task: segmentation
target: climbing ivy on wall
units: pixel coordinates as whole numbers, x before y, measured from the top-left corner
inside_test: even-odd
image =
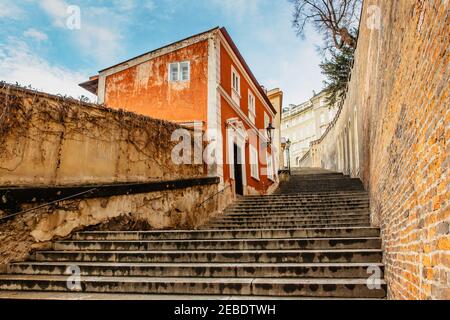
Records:
[[[98,141],[119,145],[121,161],[132,163],[145,161],[149,167],[154,166],[160,167],[166,176],[173,174],[174,166],[170,160],[172,147],[178,142],[171,142],[171,134],[177,129],[181,129],[178,125],[167,121],[154,119],[122,110],[114,110],[101,105],[87,103],[82,99],[77,100],[66,96],[56,96],[43,93],[16,85],[0,83],[0,158],[12,158],[19,159],[23,156],[25,144],[19,141],[32,141],[41,145],[41,155],[32,155],[36,158],[40,157],[43,162],[45,158],[45,143],[53,143],[58,140],[61,154],[62,142],[66,139],[74,140],[78,139]],[[191,166],[186,170],[188,175],[199,168],[204,169],[200,166]],[[18,142],[12,147],[7,141],[12,137]],[[0,166],[0,170],[4,169],[11,171],[11,168],[4,168]],[[58,158],[58,165],[62,159]],[[134,149],[130,151],[130,146]]]

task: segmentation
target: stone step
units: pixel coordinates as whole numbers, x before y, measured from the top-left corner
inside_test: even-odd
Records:
[[[241,228],[252,229],[270,228],[275,229],[284,229],[292,227],[297,228],[323,228],[327,227],[336,228],[363,227],[369,227],[370,225],[368,220],[356,220],[347,222],[327,223],[312,223],[302,222],[298,223],[284,222],[272,223],[274,222],[262,223],[253,223],[249,222],[239,223],[209,223],[201,228],[204,230],[212,228],[221,230],[224,229],[243,229]]]
[[[249,214],[254,212],[257,213],[287,213],[310,214],[334,214],[357,213],[369,213],[369,209],[358,209],[336,210],[326,210],[304,209],[299,208],[297,209],[293,209],[286,207],[287,208],[273,209],[256,208],[238,209],[230,208],[224,211],[225,214],[234,214],[238,213],[245,214]]]
[[[286,185],[280,187],[276,192],[277,193],[285,194],[291,191],[296,193],[301,192],[334,192],[337,188],[341,191],[363,191],[364,189],[361,183],[355,183],[351,181],[328,180],[330,181],[322,181],[325,182],[321,184],[315,181],[303,181],[290,186]]]
[[[333,211],[329,210],[325,211],[317,210],[290,210],[288,207],[287,209],[273,210],[264,210],[258,209],[250,210],[252,209],[242,210],[224,211],[224,215],[240,215],[263,214],[270,214],[274,215],[279,214],[286,214],[309,215],[334,215],[357,214],[368,214],[371,212],[367,209],[359,210],[349,210]]]
[[[0,291],[0,300],[13,300],[54,301],[80,300],[89,301],[153,301],[151,300],[160,301],[183,301],[192,300],[196,301],[219,300],[244,300],[248,301],[275,300],[293,300],[306,301],[319,300],[324,301],[337,300],[385,300],[385,297],[381,298],[343,298],[299,297],[267,296],[258,296],[214,295],[188,294],[184,295],[170,294],[136,294],[128,293],[124,294],[110,293],[84,293],[62,292],[48,292],[26,291]]]
[[[304,192],[299,192],[295,194],[275,194],[262,196],[256,195],[250,195],[240,198],[240,201],[254,200],[259,201],[269,201],[275,199],[275,200],[286,199],[290,200],[301,199],[314,200],[312,199],[320,200],[331,199],[329,200],[346,199],[356,200],[363,199],[370,199],[366,191],[350,191],[348,192],[310,192],[312,193]]]
[[[80,284],[80,292],[87,292],[100,293],[104,292],[113,293],[177,294],[244,295],[293,296],[307,297],[382,298],[386,295],[386,282],[381,281],[380,289],[369,289],[366,279],[289,279],[243,278],[174,278],[152,277],[82,277]],[[68,292],[68,276],[32,275],[8,275],[0,277],[0,290],[55,291]]]
[[[270,205],[235,205],[229,208],[225,211],[231,211],[244,210],[242,211],[251,210],[282,210],[286,209],[293,210],[310,211],[308,210],[321,211],[328,211],[326,210],[335,211],[362,210],[369,210],[369,206],[366,204],[361,205],[343,206],[324,205],[322,206],[297,205],[274,205],[268,204]]]
[[[54,244],[54,250],[85,250],[122,251],[151,250],[265,250],[288,249],[372,249],[381,248],[381,239],[376,237],[371,238],[325,238],[303,239],[261,239],[251,240],[247,239],[207,240],[149,241],[64,241],[59,241]]]
[[[333,202],[364,202],[371,201],[367,195],[341,196],[334,196],[330,197],[326,196],[305,196],[301,194],[295,195],[290,195],[276,195],[266,196],[267,198],[256,196],[255,197],[249,196],[239,198],[237,203],[254,202],[279,202],[283,201],[298,202],[310,202],[314,203]]]
[[[253,209],[239,210],[228,209],[224,211],[224,214],[249,214],[253,212],[257,213],[274,214],[280,213],[281,214],[287,213],[292,214],[298,213],[300,215],[304,214],[305,215],[329,215],[352,214],[358,214],[362,213],[369,214],[370,210],[369,209],[347,210],[314,210],[290,209],[289,207],[275,210],[264,210],[256,208]]]
[[[283,196],[290,195],[296,195],[304,193],[316,193],[318,194],[327,192],[331,192],[338,187],[334,186],[319,186],[310,188],[303,186],[302,187],[298,187],[294,188],[281,190],[277,191],[273,194],[274,196],[283,195]],[[348,192],[362,192],[362,188],[358,187],[350,186],[342,186],[341,190],[345,190]]]
[[[219,219],[210,221],[207,225],[234,225],[238,224],[247,225],[260,225],[271,224],[272,226],[276,225],[293,224],[294,226],[301,225],[299,226],[308,225],[325,224],[331,226],[336,224],[359,223],[370,223],[370,217],[367,215],[361,218],[349,217],[323,218],[307,218],[299,217],[291,219],[243,219],[235,220]]]
[[[329,206],[342,206],[363,205],[368,205],[371,203],[367,200],[363,200],[341,201],[334,201],[336,202],[328,201],[305,201],[297,200],[299,201],[285,200],[286,201],[280,200],[281,201],[275,200],[277,201],[239,201],[232,205],[232,207],[246,206],[253,205],[251,206],[269,205],[273,205],[277,206],[281,205],[286,206],[312,206],[316,207]]]
[[[208,277],[213,278],[222,277],[245,278],[249,277],[268,278],[274,277],[291,278],[368,278],[372,273],[374,269],[378,268],[382,276],[384,269],[383,264],[377,263],[328,263],[304,264],[236,263],[231,264],[226,263],[115,263],[58,262],[29,262],[25,263],[16,263],[9,266],[8,274],[37,275],[63,275],[70,274],[74,264],[79,268],[81,276],[150,277]]]
[[[338,223],[360,222],[370,224],[370,219],[368,215],[363,216],[352,217],[322,218],[306,218],[298,217],[281,219],[273,218],[259,218],[237,219],[215,219],[210,221],[207,225],[216,226],[233,224],[232,225],[255,225],[276,224],[274,225],[283,224],[288,224],[286,223],[297,225],[310,225],[323,224],[332,225]]]
[[[61,262],[65,261],[86,262],[162,262],[176,263],[180,262],[189,263],[213,262],[222,263],[327,263],[380,263],[382,258],[382,252],[378,249],[348,249],[344,250],[238,250],[228,250],[218,251],[214,250],[156,251],[44,251],[34,252],[35,261],[56,261]]]
[[[362,212],[336,213],[304,213],[282,212],[267,213],[261,212],[262,213],[255,212],[257,213],[237,213],[225,214],[212,218],[211,221],[222,220],[248,220],[259,219],[282,220],[294,220],[299,218],[310,219],[323,219],[346,218],[364,218],[369,217],[369,213]]]
[[[302,195],[300,195],[293,197],[289,195],[284,196],[282,195],[274,195],[262,197],[256,196],[247,196],[239,198],[236,203],[255,202],[269,202],[276,201],[281,202],[283,199],[289,202],[309,202],[313,203],[334,202],[366,202],[371,201],[367,195],[344,195],[338,196]]]
[[[94,231],[80,232],[74,235],[74,240],[172,240],[185,239],[183,240],[208,239],[246,239],[269,238],[279,239],[292,238],[333,238],[350,237],[354,238],[359,237],[379,237],[380,233],[379,228],[367,227],[358,227],[356,228],[310,228],[298,229],[290,228],[274,230],[268,229],[253,230],[245,229],[229,231],[225,230],[204,230],[184,231],[180,230],[166,231],[142,231],[138,232],[128,231]]]

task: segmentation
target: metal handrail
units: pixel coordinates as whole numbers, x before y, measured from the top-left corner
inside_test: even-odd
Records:
[[[40,209],[50,206],[57,203],[75,198],[79,197],[83,195],[91,193],[97,190],[99,188],[94,188],[89,190],[76,194],[57,200],[48,203],[32,208],[25,210],[12,214],[2,217],[0,217],[0,221],[3,221],[9,219],[13,217],[27,213]]]
[[[232,187],[231,182],[230,184],[225,187],[225,188],[220,191],[219,191],[213,195],[209,197],[204,201],[197,206],[197,207],[201,207],[204,204],[218,195],[222,193],[229,188],[231,188]]]

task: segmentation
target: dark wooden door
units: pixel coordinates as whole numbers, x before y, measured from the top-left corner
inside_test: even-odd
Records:
[[[235,143],[234,146],[234,173],[236,190],[236,194],[240,195],[244,195],[243,188],[242,170],[241,157],[241,150]]]

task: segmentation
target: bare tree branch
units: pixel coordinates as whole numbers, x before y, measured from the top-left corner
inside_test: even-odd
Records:
[[[305,29],[308,24],[312,25],[316,31],[323,35],[326,43],[332,42],[335,48],[342,50],[344,46],[354,49],[356,48],[357,33],[357,29],[359,21],[359,17],[357,17],[356,12],[361,5],[362,0],[288,0],[294,5],[293,26],[299,36],[304,36]]]

